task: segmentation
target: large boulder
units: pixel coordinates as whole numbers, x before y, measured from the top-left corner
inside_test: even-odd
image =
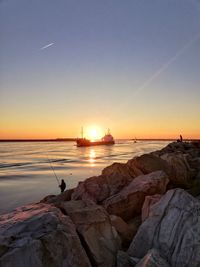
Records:
[[[155,171],[161,170],[165,172],[168,176],[171,176],[172,174],[172,169],[170,165],[164,160],[161,158],[157,156],[152,153],[148,154],[145,154],[141,156],[137,157],[134,158],[128,161],[127,164],[129,166],[132,168],[136,168],[140,170],[143,174],[148,174]]]
[[[160,194],[164,194],[166,190],[166,187],[168,183],[168,176],[162,171],[157,171],[146,175],[142,175],[135,178],[129,185],[125,187],[117,194],[105,200],[103,204],[108,213],[116,215],[123,218],[125,221],[131,219],[136,215],[141,213],[141,209],[146,196],[149,195]]]
[[[173,184],[177,186],[188,187],[188,188],[191,187],[197,173],[196,173],[195,169],[191,168],[187,160],[188,156],[186,154],[178,153],[166,153],[161,156],[161,158],[167,162],[171,166],[173,175],[170,176],[170,179]]]
[[[199,144],[200,142],[173,142],[168,145],[162,149],[158,151],[152,152],[152,154],[164,160],[171,166],[172,170],[172,176],[169,177],[172,182],[175,186],[183,187],[184,188],[188,188],[194,185],[195,180],[199,179],[198,178],[198,173],[200,170],[200,149]]]
[[[87,179],[83,182],[79,182],[78,186],[75,189],[73,194],[72,195],[72,199],[75,200],[90,200],[96,202],[94,203],[99,203],[106,199],[107,198],[119,192],[122,188],[130,183],[137,175],[142,174],[142,172],[135,167],[131,167],[126,164],[118,163],[113,163],[113,164],[105,168],[100,176],[97,176],[91,177]]]
[[[69,217],[62,214],[58,209],[47,204],[39,203],[41,204],[35,204],[22,207],[9,214],[0,216],[0,267],[11,267],[15,266],[24,267],[46,267],[50,266],[54,267],[61,266],[66,267],[77,266],[87,267],[91,266],[88,258],[81,244],[74,225]]]
[[[71,199],[74,200],[79,200],[90,201],[96,203],[100,202],[107,198],[110,194],[110,190],[106,180],[106,177],[102,175],[98,176],[95,176],[88,178],[84,181],[83,182],[79,182],[78,186],[75,189],[73,194],[72,195]]]
[[[91,261],[94,266],[102,267],[104,266],[111,267],[116,265],[116,255],[119,248],[120,250],[121,244],[120,238],[115,229],[111,224],[110,218],[108,214],[104,208],[100,206],[96,205],[92,203],[87,203],[81,200],[76,201],[71,201],[63,203],[62,207],[65,213],[69,215],[75,225],[78,232],[85,245],[87,253]]]
[[[158,249],[161,257],[168,262],[171,267],[183,267],[190,266],[197,267],[200,263],[200,223],[200,201],[181,189],[174,189],[168,191],[161,199],[160,201],[153,205],[149,216],[140,227],[128,250],[128,254],[133,257],[142,258],[147,254],[149,250],[153,248]]]
[[[173,153],[177,153],[188,154],[192,156],[192,157],[196,157],[200,156],[200,141],[196,141],[198,142],[173,142],[169,144],[165,147],[163,149],[153,152],[154,155],[158,155],[161,156],[164,154]]]
[[[106,180],[110,190],[110,196],[111,196],[119,192],[123,187],[127,185],[137,176],[143,174],[141,171],[134,166],[129,166],[128,164],[118,163],[114,163],[104,169],[103,168],[102,175],[106,176]]]

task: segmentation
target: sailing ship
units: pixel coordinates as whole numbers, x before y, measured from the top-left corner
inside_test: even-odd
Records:
[[[102,137],[101,140],[96,141],[92,141],[83,137],[83,128],[82,126],[82,130],[81,132],[82,136],[81,138],[77,138],[76,143],[77,143],[77,147],[86,147],[90,146],[107,145],[111,145],[115,144],[115,141],[113,137],[110,133],[110,132],[109,128],[108,131],[105,135],[105,136]]]

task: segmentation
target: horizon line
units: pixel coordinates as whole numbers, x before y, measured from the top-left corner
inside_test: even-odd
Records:
[[[68,141],[75,141],[79,138],[77,137],[78,138],[71,137],[73,138],[6,138],[0,139],[0,142],[49,142],[47,141],[51,142]],[[153,140],[160,141],[177,141],[177,138],[138,138],[135,140],[140,141],[155,141]],[[184,138],[183,141],[200,141],[200,138]],[[134,138],[117,138],[114,140],[128,140],[133,141],[136,139]]]

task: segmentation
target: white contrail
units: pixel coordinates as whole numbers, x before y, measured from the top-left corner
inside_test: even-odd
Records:
[[[145,81],[143,85],[136,89],[135,93],[137,93],[143,90],[148,86],[163,72],[181,55],[193,44],[199,39],[200,39],[200,33],[197,34],[179,50],[176,53],[173,57],[172,57],[159,68],[149,79]]]
[[[53,45],[54,45],[54,43],[50,43],[40,48],[42,50],[47,48]]]

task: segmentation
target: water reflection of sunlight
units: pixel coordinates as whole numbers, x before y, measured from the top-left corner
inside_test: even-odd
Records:
[[[95,166],[96,154],[94,149],[90,149],[89,158],[90,166],[93,167]]]

